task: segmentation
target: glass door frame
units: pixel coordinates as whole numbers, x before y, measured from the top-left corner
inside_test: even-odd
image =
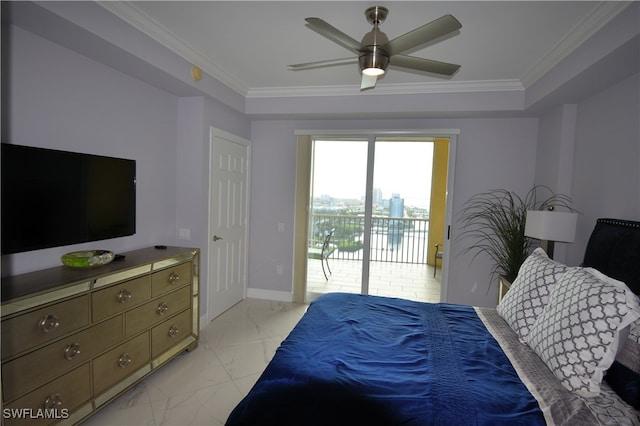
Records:
[[[369,134],[367,140],[367,171],[365,191],[364,220],[363,251],[363,259],[361,285],[361,290],[362,294],[369,294],[369,280],[371,249],[371,235],[372,223],[373,201],[373,191],[375,159],[375,141],[378,136],[374,134]]]

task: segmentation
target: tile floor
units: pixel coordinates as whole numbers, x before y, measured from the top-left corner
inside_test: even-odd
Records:
[[[223,425],[231,411],[250,389],[275,353],[276,349],[305,312],[307,305],[254,299],[246,299],[202,328],[199,345],[195,351],[181,354],[83,423],[83,426],[126,425],[174,425],[178,426],[199,425]],[[433,279],[433,268],[425,265],[406,265],[387,263],[372,263],[370,293],[423,301],[438,302],[440,294],[439,271],[438,278]],[[318,263],[309,265],[309,290],[317,294],[332,291],[358,292],[361,273],[361,262],[333,262],[331,266],[333,274],[326,281]]]
[[[251,388],[274,354],[276,349],[305,312],[307,305],[252,299],[246,299],[217,318],[202,329],[198,348],[190,353],[183,353],[148,377],[132,389],[115,400],[84,422],[82,426],[121,425],[224,425],[229,413]]]

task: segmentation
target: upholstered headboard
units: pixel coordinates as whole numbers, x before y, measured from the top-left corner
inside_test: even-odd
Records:
[[[610,277],[623,282],[635,293],[640,295],[640,222],[616,219],[600,218],[597,222],[588,242],[583,263],[584,267],[592,267]]]

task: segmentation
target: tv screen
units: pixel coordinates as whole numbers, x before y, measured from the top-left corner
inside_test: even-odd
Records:
[[[134,234],[136,226],[136,162],[132,160],[2,143],[1,160],[1,246],[2,254],[16,253],[125,236]]]

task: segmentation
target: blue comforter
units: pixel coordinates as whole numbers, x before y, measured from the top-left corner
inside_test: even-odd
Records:
[[[535,399],[520,380],[508,359],[472,307],[448,304],[430,304],[398,299],[350,294],[331,293],[324,295],[311,304],[307,312],[278,349],[273,359],[251,391],[230,415],[227,425],[471,425],[530,425],[545,424],[544,418]]]

